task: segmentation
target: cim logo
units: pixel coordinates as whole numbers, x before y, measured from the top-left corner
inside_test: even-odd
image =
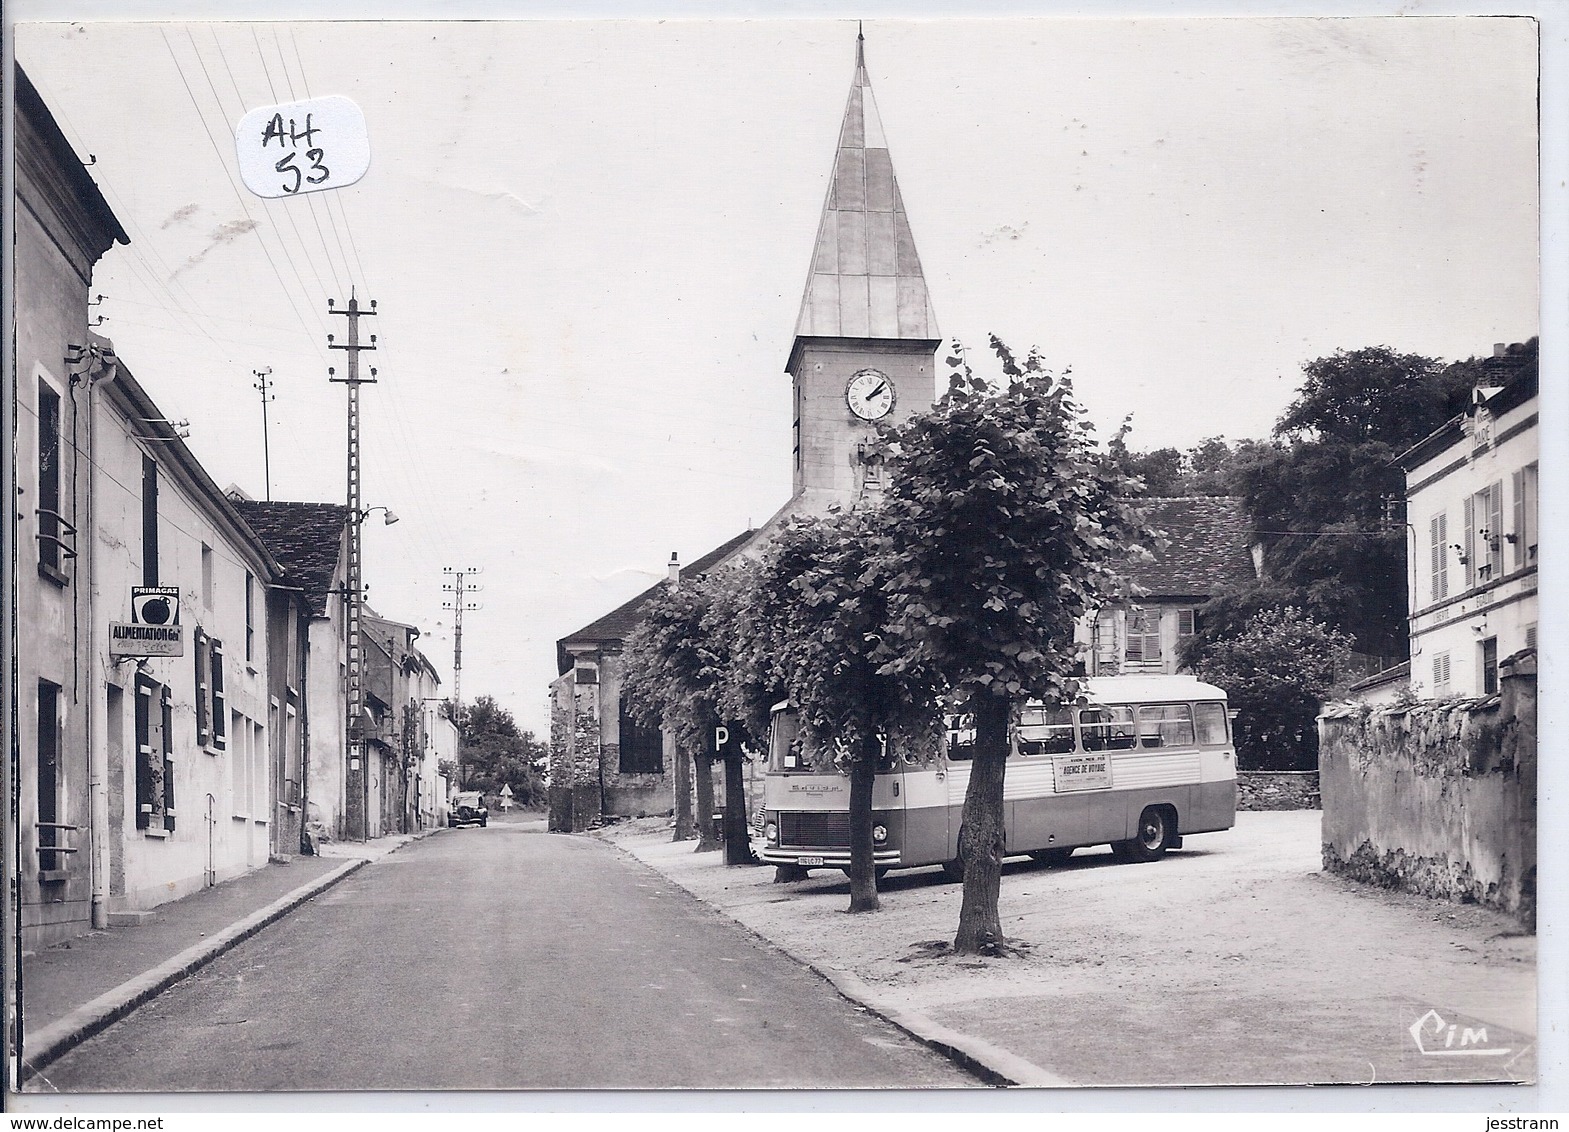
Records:
[[[1435,1010],[1430,1009],[1408,1028],[1421,1054],[1429,1056],[1499,1056],[1513,1052],[1513,1047],[1495,1045],[1490,1040],[1486,1025],[1470,1019],[1448,1021]]]

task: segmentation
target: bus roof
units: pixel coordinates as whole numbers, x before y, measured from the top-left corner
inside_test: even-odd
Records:
[[[1219,687],[1203,682],[1193,675],[1124,675],[1112,677],[1091,677],[1083,681],[1085,696],[1089,701],[1101,703],[1127,703],[1181,700],[1227,700],[1226,692]]]

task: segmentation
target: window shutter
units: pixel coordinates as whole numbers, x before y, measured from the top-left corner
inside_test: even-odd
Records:
[[[135,690],[135,731],[136,753],[135,763],[136,793],[135,824],[137,829],[145,829],[149,827],[152,808],[152,777],[150,771],[150,761],[153,753],[152,702],[153,687],[138,678]]]
[[[1183,609],[1178,611],[1178,637],[1188,637],[1193,635],[1195,631],[1195,609]]]
[[[1446,599],[1448,595],[1447,576],[1447,514],[1441,513],[1432,517],[1430,524],[1430,567],[1432,600],[1436,602]]]
[[[226,730],[227,716],[224,693],[223,651],[221,641],[209,637],[209,678],[211,689],[211,715],[212,745],[215,749],[222,750],[226,748]]]
[[[162,748],[158,754],[161,759],[162,771],[162,792],[163,828],[172,832],[175,828],[175,794],[174,771],[172,756],[172,703],[169,688],[165,685],[161,690]]]
[[[193,632],[193,652],[195,660],[195,705],[197,746],[204,748],[211,744],[210,713],[210,690],[208,680],[207,638],[198,626]]]
[[[1511,490],[1513,505],[1513,566],[1516,570],[1526,565],[1526,526],[1525,473],[1522,469],[1511,474]]]
[[[1503,574],[1503,531],[1502,508],[1503,498],[1502,481],[1494,483],[1488,491],[1487,532],[1487,546],[1490,571],[1490,580],[1496,580]]]
[[[1476,519],[1475,496],[1467,496],[1464,501],[1464,528],[1465,526],[1463,553],[1465,558],[1465,583],[1467,590],[1476,584],[1476,550],[1475,541]]]

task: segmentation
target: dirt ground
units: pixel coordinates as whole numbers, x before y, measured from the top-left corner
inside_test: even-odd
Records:
[[[1064,867],[1047,867],[1023,859],[1005,865],[1001,898],[1003,928],[1025,953],[1013,959],[958,959],[941,950],[956,928],[961,888],[931,869],[890,874],[880,885],[882,909],[876,914],[848,915],[848,884],[840,872],[816,871],[804,882],[775,885],[771,867],[724,867],[721,854],[693,854],[692,843],[670,843],[668,822],[650,818],[608,827],[602,835],[803,961],[848,972],[864,981],[881,1001],[983,1039],[1075,1085],[1120,1085],[1527,1081],[1535,1077],[1535,939],[1506,917],[1482,909],[1368,888],[1321,873],[1318,811],[1240,813],[1234,830],[1191,837],[1186,848],[1148,865],[1115,865],[1107,848],[1081,850]]]

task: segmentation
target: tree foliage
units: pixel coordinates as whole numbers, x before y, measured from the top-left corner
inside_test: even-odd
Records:
[[[878,908],[872,840],[872,786],[885,749],[895,749],[934,715],[935,695],[920,666],[886,666],[887,595],[883,586],[884,563],[877,557],[877,516],[874,508],[815,518],[797,517],[776,536],[749,582],[745,633],[750,661],[740,667],[744,688],[760,690],[771,686],[787,695],[799,717],[806,751],[833,758],[834,767],[850,778],[851,912],[870,911]],[[742,690],[740,700],[757,706],[756,695]]]
[[[1234,737],[1239,769],[1274,770],[1306,770],[1316,768],[1318,751],[1316,718],[1321,704],[1332,689],[1342,656],[1351,639],[1290,606],[1279,609],[1264,609],[1251,618],[1240,632],[1215,642],[1198,662],[1198,676],[1227,690],[1230,707],[1236,710]]]
[[[526,807],[543,806],[546,800],[543,771],[548,752],[546,745],[537,739],[531,731],[520,730],[511,713],[490,696],[480,696],[469,704],[458,706],[449,700],[443,703],[443,714],[454,722],[459,732],[464,789],[493,793],[510,785],[516,804]],[[456,789],[457,779],[448,777]]]
[[[926,673],[945,692],[950,703],[974,716],[977,738],[959,839],[966,880],[955,949],[964,953],[991,952],[1004,944],[998,908],[1003,836],[1002,787],[1013,707],[1024,696],[1058,704],[1076,698],[1074,626],[1081,614],[1121,591],[1116,566],[1152,537],[1126,499],[1135,486],[1096,445],[1067,379],[1052,376],[1035,350],[1021,360],[994,336],[990,343],[1001,364],[1001,380],[987,380],[964,366],[934,408],[888,430],[883,445],[890,466],[885,498],[875,513],[877,553],[883,560],[888,615],[881,656],[888,674]]]
[[[630,713],[646,726],[667,728],[677,745],[689,754],[697,770],[699,852],[719,848],[719,841],[712,824],[713,802],[710,765],[705,756],[709,738],[715,725],[717,692],[727,659],[721,643],[708,636],[702,625],[710,605],[709,581],[700,576],[660,590],[647,604],[642,621],[627,640],[624,656],[622,691]]]

